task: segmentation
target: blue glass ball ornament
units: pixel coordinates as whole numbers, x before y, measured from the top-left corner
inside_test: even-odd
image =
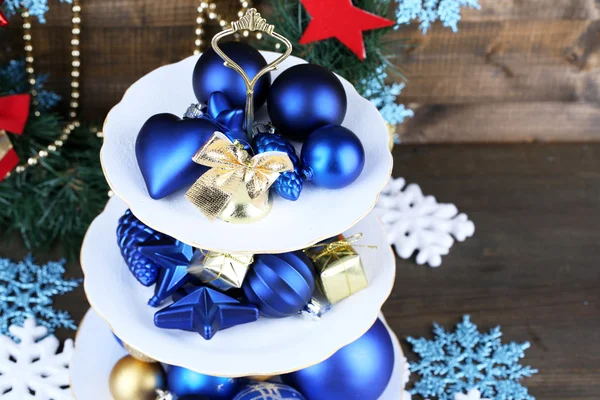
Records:
[[[167,372],[167,382],[168,390],[173,394],[178,397],[195,395],[208,397],[213,400],[230,399],[236,394],[243,380],[236,378],[217,377],[198,373],[182,367],[176,366],[169,366]]]
[[[294,166],[294,170],[285,172],[281,174],[270,189],[287,200],[294,201],[298,199],[303,187],[300,162],[293,145],[280,135],[276,133],[259,133],[253,137],[255,152],[258,154],[270,151],[277,151],[287,153]]]
[[[116,334],[112,333],[114,338],[115,338],[116,342],[124,349],[124,346],[122,341]]]
[[[249,303],[256,305],[264,316],[275,318],[282,318],[295,314],[307,304],[310,300],[315,288],[315,276],[312,261],[301,251],[287,253],[259,255],[254,257],[255,261],[248,272],[242,287]]]
[[[394,351],[391,337],[383,323],[378,319],[372,327],[359,339],[337,351],[334,355],[322,362],[311,367],[282,376],[283,382],[296,388],[310,400],[375,400],[379,398],[389,383],[394,368]]]
[[[156,231],[139,221],[131,211],[127,210],[119,220],[117,228],[117,240],[122,256],[131,272],[140,283],[145,286],[150,286],[156,282],[159,270],[159,266],[139,251],[138,246],[149,241],[157,241],[164,240],[174,242],[174,240],[168,236]]]
[[[234,70],[225,66],[222,58],[211,48],[204,52],[197,62],[193,72],[193,87],[197,100],[201,103],[207,103],[211,94],[218,91],[223,92],[235,108],[244,108],[246,103],[246,86],[242,77]],[[247,44],[239,42],[227,42],[219,45],[222,50],[245,71],[251,79],[263,68],[268,64],[259,51]],[[257,111],[265,102],[271,82],[270,72],[259,79],[255,87],[254,95],[254,106]]]
[[[207,397],[198,395],[191,395],[187,396],[180,397],[176,400],[211,400]]]
[[[258,400],[262,399],[273,400],[306,400],[298,391],[291,387],[286,385],[267,382],[258,382],[250,384],[240,391],[232,400]]]
[[[300,64],[287,69],[276,78],[269,92],[267,105],[270,119],[274,126],[279,129],[284,137],[294,140],[304,141],[310,133],[323,126],[330,124],[341,124],[346,114],[347,106],[347,98],[343,85],[333,73],[324,67],[310,64]]]
[[[350,130],[340,125],[329,125],[318,129],[309,135],[302,148],[301,155],[301,161],[303,165],[303,174],[306,180],[312,181],[316,186],[331,189],[337,189],[345,187],[354,182],[362,172],[365,162],[365,151],[359,138]]]
[[[193,162],[192,157],[197,151],[211,136],[216,130],[220,130],[218,125],[207,119],[182,119],[172,114],[164,113],[155,115],[148,119],[139,132],[135,147],[137,161],[150,196],[154,199],[160,199],[181,189],[192,185],[208,168]],[[245,135],[241,132],[226,132],[231,139],[247,140]]]

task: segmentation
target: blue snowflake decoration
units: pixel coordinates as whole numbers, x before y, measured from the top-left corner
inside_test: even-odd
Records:
[[[500,327],[496,327],[486,334],[478,331],[477,326],[470,321],[470,317],[466,315],[456,328],[455,332],[446,332],[440,325],[434,324],[435,340],[417,339],[410,337],[406,340],[413,346],[413,351],[419,355],[422,360],[410,364],[410,371],[420,375],[420,379],[411,390],[411,394],[417,394],[425,398],[434,396],[441,400],[453,400],[456,393],[467,392],[471,389],[479,389],[482,397],[497,400],[535,400],[519,382],[523,377],[529,377],[538,372],[530,367],[520,365],[518,361],[524,357],[524,351],[531,346],[528,342],[521,344],[514,343],[502,344]]]
[[[67,311],[57,310],[52,307],[54,296],[70,292],[79,286],[80,280],[74,279],[64,279],[65,268],[64,267],[65,261],[50,262],[42,266],[35,265],[33,258],[29,255],[21,262],[15,263],[8,259],[0,258],[0,333],[10,336],[8,329],[10,325],[17,325],[22,326],[27,317],[34,317],[39,325],[43,325],[52,333],[57,328],[66,328],[73,329],[77,328]]]
[[[458,29],[458,24],[461,19],[461,7],[467,7],[480,9],[479,0],[400,0],[396,12],[396,30],[401,25],[409,24],[412,20],[417,19],[419,20],[422,33],[426,34],[434,21],[441,21],[444,27],[450,27],[455,33]]]
[[[28,10],[30,15],[38,18],[41,23],[46,23],[45,15],[49,8],[48,5],[48,0],[4,0],[6,1],[2,4],[6,12],[6,16],[11,16],[20,12],[24,10]],[[72,0],[60,0],[61,2],[72,3]]]
[[[0,69],[0,95],[9,94],[29,93],[30,89],[27,76],[26,75],[25,64],[23,60],[11,60],[8,64]],[[48,78],[47,74],[36,75],[36,80],[35,89],[38,93],[37,98],[39,105],[39,109],[44,110],[50,110],[60,101],[61,97],[55,93],[44,89],[44,85]]]

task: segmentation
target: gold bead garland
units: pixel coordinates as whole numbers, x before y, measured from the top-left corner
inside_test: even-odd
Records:
[[[56,140],[40,151],[34,156],[29,158],[26,163],[21,164],[15,168],[15,173],[22,173],[31,166],[38,164],[39,160],[46,157],[51,153],[56,152],[68,139],[70,135],[75,128],[80,126],[80,122],[77,119],[77,110],[79,106],[79,82],[80,72],[79,68],[81,64],[80,55],[80,47],[81,19],[80,15],[81,9],[80,0],[73,0],[72,7],[71,68],[71,95],[69,116],[71,121],[63,128],[61,136]],[[31,88],[32,103],[36,108],[39,104],[35,87],[37,82],[35,76],[33,49],[31,29],[32,26],[30,13],[26,10],[21,14],[23,19],[25,62],[25,68],[28,78],[28,82]],[[35,110],[34,116],[38,118],[41,114],[39,110]],[[11,173],[6,174],[6,178],[10,177]]]
[[[204,43],[202,39],[205,32],[204,26],[207,17],[210,20],[216,20],[221,28],[224,30],[231,24],[222,18],[216,11],[217,7],[216,2],[212,2],[204,0],[201,0],[197,9],[198,13],[196,21],[194,48],[194,55],[200,54]],[[242,18],[251,6],[251,0],[239,0],[240,5],[240,9],[238,12],[238,17]],[[256,39],[260,40],[264,35],[260,32],[256,32]],[[243,31],[241,36],[249,37],[249,31]],[[276,48],[280,49],[280,44],[276,43]]]

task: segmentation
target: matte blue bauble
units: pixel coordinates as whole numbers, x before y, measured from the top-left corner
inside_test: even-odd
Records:
[[[286,385],[267,382],[257,382],[249,385],[240,391],[232,400],[258,400],[262,399],[271,400],[305,400],[305,398],[295,389]]]
[[[329,125],[312,132],[302,147],[301,156],[305,178],[317,186],[330,189],[338,189],[348,186],[358,178],[364,168],[365,154],[361,141],[353,132],[346,128],[338,125]]]
[[[247,274],[242,287],[249,302],[257,306],[262,314],[268,317],[279,318],[285,317],[295,314],[309,302],[315,288],[315,279],[312,262],[302,251],[288,253],[260,255],[254,257],[255,261]]]
[[[236,394],[243,380],[236,378],[217,377],[201,374],[185,368],[177,366],[169,366],[167,372],[167,378],[168,390],[177,397],[192,395],[198,395],[207,397],[213,400],[230,399]]]
[[[154,199],[160,199],[182,188],[191,186],[208,168],[192,161],[193,156],[219,127],[213,122],[207,119],[182,119],[172,114],[164,113],[152,116],[142,127],[136,141],[136,157],[150,196]],[[239,134],[234,132],[227,135],[231,136]],[[239,138],[247,141],[244,135]],[[239,137],[232,137],[233,140]]]
[[[377,400],[383,392],[388,384],[391,377],[394,365],[394,351],[391,337],[383,323],[378,319],[367,333],[357,340],[339,350],[330,358],[311,367],[282,376],[283,382],[298,389],[309,400]]]
[[[225,66],[222,58],[211,48],[204,52],[197,62],[193,74],[193,87],[196,97],[200,103],[207,103],[211,94],[217,91],[223,92],[235,108],[244,108],[246,103],[246,87],[242,77],[232,69]],[[251,79],[263,68],[268,64],[259,51],[247,44],[238,42],[226,42],[218,46],[247,73]],[[254,106],[257,111],[265,102],[271,82],[270,72],[259,79],[255,87],[254,96]]]
[[[300,64],[287,69],[276,78],[269,92],[267,105],[270,119],[274,126],[279,129],[284,137],[294,140],[304,141],[310,133],[325,125],[332,124],[341,124],[346,114],[347,106],[347,97],[342,84],[334,74],[324,67],[310,64]]]

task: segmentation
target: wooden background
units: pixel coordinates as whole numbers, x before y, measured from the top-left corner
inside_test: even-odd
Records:
[[[480,0],[482,11],[467,10],[456,34],[437,25],[423,38],[415,24],[389,35],[390,42],[400,38],[410,38],[418,47],[403,58],[401,65],[410,80],[401,100],[416,109],[416,117],[398,129],[404,142],[588,141],[600,138],[600,0]],[[197,0],[84,0],[82,41],[83,72],[82,101],[84,117],[101,121],[107,112],[119,99],[130,84],[156,67],[179,60],[192,53]],[[70,9],[68,5],[52,0],[47,26],[34,25],[34,41],[38,71],[51,73],[50,87],[68,98],[69,78]],[[7,29],[0,30],[0,49],[7,49],[0,56],[3,60],[22,55],[22,32],[18,16]],[[238,1],[218,1],[224,15],[233,15]],[[256,0],[258,8],[268,0]]]

